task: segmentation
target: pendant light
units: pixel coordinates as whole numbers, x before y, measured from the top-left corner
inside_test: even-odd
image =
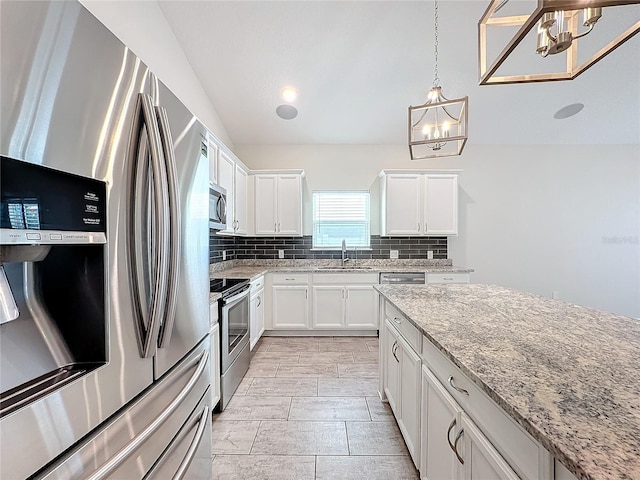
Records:
[[[438,74],[438,0],[434,0],[434,13],[434,48],[435,64],[433,85],[428,94],[426,103],[418,106],[409,106],[408,113],[408,130],[410,155],[412,160],[460,155],[468,137],[467,127],[468,119],[468,97],[450,100],[443,95]]]
[[[572,80],[612,51],[640,32],[639,8],[640,0],[538,0],[534,2],[515,2],[508,0],[492,0],[478,24],[480,85]],[[599,33],[589,36],[589,40],[580,40],[597,29]]]

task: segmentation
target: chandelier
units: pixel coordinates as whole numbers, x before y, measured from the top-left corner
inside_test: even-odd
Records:
[[[640,31],[640,13],[639,0],[538,0],[534,9],[528,6],[531,2],[510,2],[506,0],[493,0],[478,23],[479,35],[479,65],[481,85],[512,83],[522,83],[561,80],[571,80],[628,40]],[[599,30],[598,38],[593,37],[589,43],[578,41],[595,30]],[[497,46],[500,53],[490,61],[490,46],[495,51]],[[510,38],[506,44],[498,40],[505,37]],[[545,61],[536,61],[536,54]],[[514,35],[510,35],[509,29],[516,30]],[[599,28],[598,21],[606,24]],[[634,11],[622,6],[630,6]]]
[[[418,106],[409,106],[408,113],[408,130],[410,155],[412,160],[460,155],[468,137],[467,129],[468,115],[468,97],[450,100],[443,95],[438,74],[438,0],[435,0],[434,30],[435,34],[434,51],[435,59],[434,78],[433,85],[428,94],[426,103]]]

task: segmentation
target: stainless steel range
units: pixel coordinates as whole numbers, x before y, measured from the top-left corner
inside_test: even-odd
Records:
[[[221,377],[220,410],[224,410],[248,369],[250,361],[249,334],[249,303],[250,283],[248,279],[216,279],[210,281],[210,292],[222,293],[222,297],[219,301],[219,307],[221,350]]]

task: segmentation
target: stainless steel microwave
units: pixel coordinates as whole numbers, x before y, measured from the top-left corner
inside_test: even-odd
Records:
[[[227,226],[227,204],[226,199],[227,193],[225,188],[210,182],[209,187],[209,228],[217,230],[226,230]]]

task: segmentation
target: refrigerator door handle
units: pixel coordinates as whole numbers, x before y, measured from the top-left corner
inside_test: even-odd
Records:
[[[210,420],[210,412],[209,407],[207,404],[197,421],[198,427],[194,437],[189,445],[186,455],[180,464],[172,480],[182,480],[185,476],[197,452],[199,446],[206,431],[207,424]]]
[[[134,154],[130,196],[132,208],[130,219],[129,249],[130,261],[133,269],[134,301],[137,312],[135,325],[139,344],[140,354],[144,358],[153,356],[160,322],[165,313],[167,282],[169,266],[168,258],[162,247],[168,243],[168,232],[166,224],[169,206],[167,196],[163,187],[167,183],[160,136],[154,112],[151,97],[141,93],[138,98],[137,112],[136,116],[139,120],[138,132],[138,143]],[[151,159],[151,190],[148,182],[147,153]],[[156,209],[146,210],[143,204],[146,201]],[[147,268],[141,256],[146,256],[151,268]],[[148,302],[144,302],[147,287],[150,293]],[[148,244],[146,249],[143,243],[143,235]],[[146,235],[144,225],[145,221],[147,229]]]
[[[166,190],[169,202],[167,227],[168,231],[168,240],[163,249],[169,260],[168,287],[166,297],[166,307],[164,321],[160,328],[158,347],[162,348],[168,346],[173,328],[175,317],[178,289],[181,244],[180,233],[181,221],[178,188],[178,178],[173,143],[166,110],[160,107],[156,107],[156,113],[158,120],[160,136],[163,145],[167,184],[166,182]]]
[[[209,352],[205,350],[199,358],[193,361],[189,368],[197,362],[197,368],[185,386],[160,415],[141,432],[117,452],[105,463],[97,470],[86,479],[89,480],[104,480],[108,478],[110,474],[128,458],[138,450],[142,444],[149,440],[170,416],[175,412],[197,383],[201,375],[203,374],[208,363]]]

